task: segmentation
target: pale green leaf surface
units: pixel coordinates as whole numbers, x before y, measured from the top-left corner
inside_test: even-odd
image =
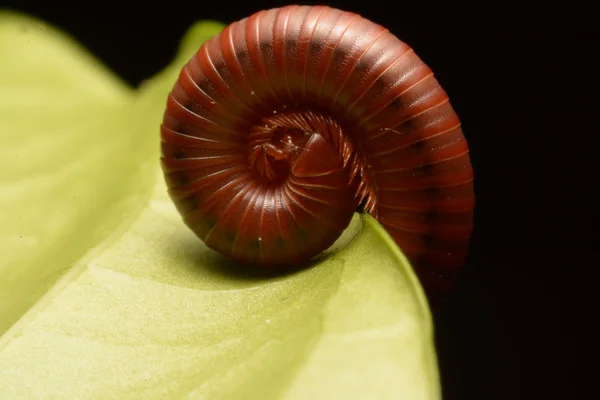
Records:
[[[140,198],[147,198],[155,181],[149,169],[154,168],[151,152],[156,145],[156,138],[137,128],[127,113],[136,95],[73,41],[50,27],[35,20],[8,13],[0,13],[0,335],[7,329],[57,281],[64,272],[88,250],[113,231],[139,206]]]
[[[13,103],[0,92],[0,135],[0,207],[0,247],[0,327],[10,328],[0,339],[0,397],[12,399],[308,399],[438,399],[440,395],[431,319],[423,293],[405,257],[373,218],[357,216],[336,246],[306,269],[278,277],[255,277],[235,270],[230,263],[206,248],[184,225],[168,197],[158,164],[158,129],[166,97],[182,65],[202,42],[223,27],[213,22],[195,25],[184,39],[175,62],[134,94],[70,41],[46,26],[27,39],[20,26],[31,21],[0,13],[0,54],[16,54],[8,68],[0,63],[0,88],[8,87],[19,99]],[[25,80],[34,74],[32,56],[44,48],[47,79]]]

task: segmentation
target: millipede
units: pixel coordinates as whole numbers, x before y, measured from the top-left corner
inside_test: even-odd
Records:
[[[263,10],[231,24],[202,45],[182,69],[166,101],[166,108],[161,127],[161,163],[168,191],[185,224],[210,248],[239,262],[261,268],[276,269],[303,263],[329,248],[348,225],[355,212],[369,213],[384,227],[410,261],[427,293],[448,292],[467,256],[472,229],[475,200],[469,149],[458,117],[432,71],[411,48],[385,28],[356,14],[326,6],[292,6]]]

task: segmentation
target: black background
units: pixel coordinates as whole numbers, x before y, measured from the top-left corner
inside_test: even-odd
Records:
[[[574,399],[584,395],[577,383],[579,362],[577,358],[584,321],[593,319],[594,314],[586,314],[582,305],[592,303],[595,272],[600,265],[597,257],[599,213],[595,189],[599,182],[597,162],[598,111],[596,65],[593,59],[600,46],[600,36],[592,23],[594,14],[586,10],[554,10],[503,6],[485,1],[470,7],[394,3],[393,8],[366,1],[356,3],[339,1],[320,3],[356,12],[390,29],[398,37],[409,44],[434,71],[462,121],[476,176],[476,221],[469,259],[445,314],[437,320],[437,342],[445,399]],[[157,2],[135,7],[96,2],[67,3],[39,1],[14,1],[3,5],[38,17],[71,34],[134,87],[168,65],[184,32],[197,20],[212,19],[227,23],[247,16],[260,9],[280,6],[285,3],[251,2],[239,5],[226,2]]]

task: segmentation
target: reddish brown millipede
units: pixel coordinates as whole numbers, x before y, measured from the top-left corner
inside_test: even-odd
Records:
[[[437,292],[447,289],[466,257],[472,226],[474,201],[473,174],[468,150],[459,119],[434,75],[410,47],[381,26],[358,15],[324,6],[287,6],[256,13],[230,25],[204,44],[184,67],[169,96],[161,130],[163,171],[170,194],[185,223],[211,248],[240,262],[274,268],[303,262],[325,250],[338,238],[357,209],[370,214],[383,225],[412,263],[426,289]]]

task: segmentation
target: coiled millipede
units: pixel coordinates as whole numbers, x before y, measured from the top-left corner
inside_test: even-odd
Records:
[[[287,6],[258,12],[232,24],[204,44],[182,70],[168,98],[161,130],[162,166],[169,193],[186,225],[209,247],[240,262],[272,268],[302,263],[325,250],[339,237],[357,210],[371,214],[387,230],[412,264],[427,292],[446,291],[466,257],[472,229],[474,204],[473,175],[468,148],[460,122],[446,94],[427,65],[408,46],[383,27],[356,14],[324,6]]]

